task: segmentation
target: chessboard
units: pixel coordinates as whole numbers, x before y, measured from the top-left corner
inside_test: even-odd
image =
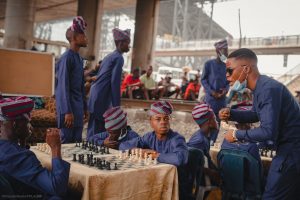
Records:
[[[89,143],[77,143],[75,144],[62,144],[62,156],[64,160],[84,165],[91,168],[95,168],[101,170],[113,171],[114,170],[120,170],[135,169],[142,168],[158,164],[157,159],[152,159],[152,155],[142,155],[142,149],[136,149],[124,151],[119,151],[101,146],[99,146]],[[49,146],[45,143],[39,143],[34,148],[47,154],[51,154],[51,150]]]

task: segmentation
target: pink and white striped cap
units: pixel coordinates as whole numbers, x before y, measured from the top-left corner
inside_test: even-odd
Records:
[[[151,116],[158,114],[170,115],[172,113],[173,109],[173,108],[172,104],[167,101],[160,101],[156,102],[152,104],[151,105],[150,109],[148,113]]]
[[[122,110],[121,107],[117,106],[119,107],[113,107],[108,109],[103,115],[105,122],[105,126],[106,130],[117,130],[122,128],[127,125],[127,113]]]
[[[197,105],[193,108],[192,113],[193,118],[196,122],[199,126],[200,125],[207,121],[211,116],[212,115],[214,114],[212,110],[208,104],[204,103],[201,103]]]
[[[75,32],[83,34],[86,28],[87,24],[84,19],[80,16],[78,16],[73,19],[73,23],[71,27],[71,30]]]

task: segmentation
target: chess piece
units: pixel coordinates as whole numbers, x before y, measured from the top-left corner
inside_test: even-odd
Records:
[[[108,167],[105,169],[110,170],[111,170],[110,162],[107,162],[106,166]]]
[[[115,163],[114,170],[118,170],[117,165],[117,163]]]
[[[153,162],[154,165],[158,164],[157,163],[157,158],[155,158]]]
[[[76,158],[76,154],[73,154],[73,161],[77,161]]]

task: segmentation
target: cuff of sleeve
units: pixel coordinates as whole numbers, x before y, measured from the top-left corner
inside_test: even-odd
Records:
[[[245,139],[246,131],[242,130],[237,130],[236,133],[236,138],[240,141]]]
[[[52,167],[55,166],[59,165],[63,165],[69,168],[70,167],[70,163],[63,160],[63,159],[56,157],[57,158],[52,158]]]
[[[235,120],[237,115],[236,113],[237,113],[235,109],[230,109],[230,120],[233,121],[237,121]]]

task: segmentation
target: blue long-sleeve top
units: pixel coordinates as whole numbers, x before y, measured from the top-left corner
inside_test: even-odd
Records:
[[[90,90],[90,95],[88,103],[88,108],[89,112],[95,114],[95,116],[101,117],[107,109],[111,106],[113,107],[120,106],[120,91],[121,79],[122,69],[124,62],[123,56],[119,51],[115,50],[115,51],[108,55],[103,59],[102,63],[97,75],[97,79],[93,83]]]
[[[156,151],[156,152],[160,153],[159,157],[157,158],[158,162],[171,164],[177,166],[181,166],[187,163],[188,159],[188,149],[185,140],[185,138],[178,133],[173,131],[170,129],[165,140],[158,140],[154,131],[152,132],[146,133],[144,136],[136,138],[133,139],[125,142],[122,142],[119,147],[120,150],[125,150],[135,148],[151,149]]]
[[[85,90],[84,85],[84,78],[83,61],[79,54],[70,49],[68,49],[61,57],[56,64],[55,69],[55,90],[56,106],[58,118],[58,127],[61,128],[64,123],[64,119],[63,115],[67,113],[72,113],[74,116],[74,127],[83,127],[83,120],[84,110],[86,110]]]
[[[109,138],[109,134],[106,130],[105,132],[103,132],[96,134],[89,139],[90,142],[94,142],[94,144],[101,145],[103,145],[104,141],[108,136]],[[123,142],[130,140],[134,138],[139,137],[139,135],[128,126],[127,127],[127,134],[124,136],[122,138],[122,135],[120,140],[118,140],[120,143]]]
[[[201,130],[202,129],[199,129],[193,134],[187,144],[188,147],[191,147],[196,148],[202,150],[204,154],[207,158],[208,160],[208,164],[209,168],[213,169],[217,169],[217,168],[214,164],[212,160],[209,151],[210,153],[210,144],[209,140]]]
[[[286,143],[293,143],[296,141],[300,142],[300,108],[293,96],[284,85],[273,79],[263,75],[260,75],[253,93],[253,107],[251,111],[246,111],[230,110],[230,119],[241,123],[250,122],[255,122],[260,121],[260,127],[248,130],[239,130],[236,132],[236,136],[239,140],[252,141],[258,141],[260,142],[270,140],[274,142],[277,147]]]
[[[54,196],[64,196],[67,191],[68,182],[69,178],[70,164],[67,162],[59,158],[52,158],[52,168],[50,172],[45,168],[43,168],[40,162],[32,151],[21,147],[17,144],[13,142],[6,140],[0,140],[0,173],[2,173],[10,176],[21,182],[22,182],[32,187],[49,195]]]
[[[219,62],[215,59],[213,59],[206,62],[202,73],[201,80],[202,86],[204,87],[205,91],[205,100],[212,108],[215,113],[216,113],[222,108],[226,106],[226,99],[224,95],[224,97],[220,99],[216,99],[211,95],[213,91],[217,92],[221,92],[223,90],[229,91],[229,84],[226,78],[226,67],[225,63],[221,62]]]

